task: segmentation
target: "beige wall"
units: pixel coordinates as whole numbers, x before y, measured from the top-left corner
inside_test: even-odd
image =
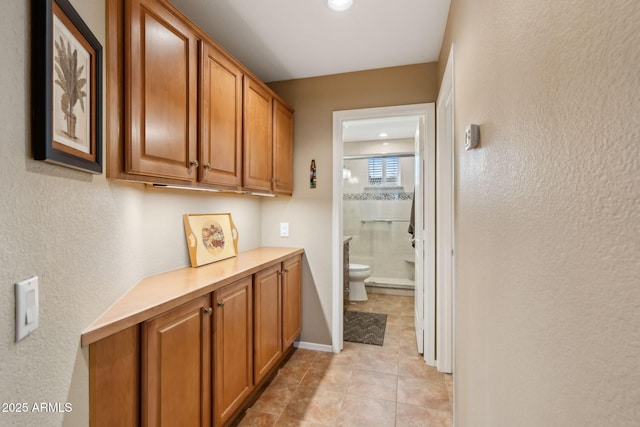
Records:
[[[60,425],[84,427],[88,426],[88,352],[79,345],[81,332],[143,276],[187,265],[188,260],[181,215],[188,212],[231,212],[240,233],[239,250],[246,250],[260,245],[261,227],[260,219],[261,199],[204,195],[200,193],[148,190],[137,184],[123,184],[107,181],[104,175],[96,176],[33,160],[30,151],[30,129],[38,124],[30,122],[29,56],[30,52],[29,4],[40,2],[4,1],[0,22],[2,65],[0,69],[0,125],[3,135],[0,145],[0,231],[0,402],[51,402],[72,403],[73,412],[67,414],[51,413],[8,414],[0,412],[0,426],[51,426]],[[40,283],[40,326],[34,333],[18,343],[14,343],[14,282],[38,274]],[[105,32],[104,0],[71,0],[103,45]]]
[[[289,199],[284,198],[263,204],[262,241],[264,245],[304,246],[306,254],[303,288],[303,322],[302,341],[331,345],[330,329],[332,310],[332,246],[331,241],[333,196],[332,191],[332,111],[431,102],[435,101],[437,94],[437,63],[430,63],[313,78],[271,83],[271,87],[295,108],[294,151],[294,195]],[[309,168],[312,158],[317,162],[317,189],[309,189]],[[279,238],[278,227],[279,222],[290,222],[290,238]]]
[[[457,317],[455,395],[458,426],[633,426],[640,420],[640,36],[640,4],[635,0],[617,0],[612,2],[495,0],[453,0],[440,65],[441,76],[451,42],[455,42],[456,221],[457,265]],[[481,125],[481,148],[468,153],[461,149],[463,129],[472,122]]]

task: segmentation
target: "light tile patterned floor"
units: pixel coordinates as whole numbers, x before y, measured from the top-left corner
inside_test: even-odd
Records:
[[[452,376],[438,373],[436,369],[427,366],[417,352],[413,322],[413,297],[373,294],[369,293],[369,302],[350,305],[349,309],[388,314],[384,345],[378,346],[345,342],[343,352],[336,354],[300,349],[296,351],[256,402],[246,413],[239,426],[398,426],[422,426],[429,427],[452,426]]]

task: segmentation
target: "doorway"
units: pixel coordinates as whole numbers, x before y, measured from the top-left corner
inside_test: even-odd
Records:
[[[412,132],[411,150],[399,150],[403,156],[412,155],[415,168],[414,176],[415,200],[414,230],[415,256],[415,310],[416,342],[427,363],[433,365],[435,361],[435,156],[435,104],[415,104],[411,105],[339,111],[333,113],[333,216],[332,220],[333,272],[333,289],[332,346],[334,353],[342,350],[343,340],[343,290],[343,249],[344,229],[343,206],[344,195],[343,184],[346,174],[344,166],[345,148],[345,135],[353,133],[347,127],[366,122],[400,122],[413,117],[415,122]],[[368,159],[374,157],[384,159],[391,158],[387,153],[376,153],[383,156],[371,156],[372,153],[365,153],[359,156]],[[361,223],[370,227],[378,220],[395,219],[371,217],[373,224]],[[406,225],[408,229],[409,210],[406,210]],[[406,243],[410,246],[410,235],[406,234]],[[389,161],[384,160],[380,162],[384,167]],[[394,177],[384,175],[383,181]],[[369,130],[378,133],[383,130]],[[384,224],[391,226],[393,221]]]

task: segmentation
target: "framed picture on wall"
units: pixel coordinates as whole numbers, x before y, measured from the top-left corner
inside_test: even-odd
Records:
[[[79,15],[67,0],[31,1],[32,17],[32,73],[31,80],[32,102],[32,147],[34,158],[97,174],[102,173],[102,46]]]

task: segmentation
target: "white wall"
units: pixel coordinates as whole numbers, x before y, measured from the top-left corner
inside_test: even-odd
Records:
[[[4,1],[0,22],[2,65],[0,71],[0,124],[3,134],[0,150],[0,193],[2,200],[0,209],[0,402],[51,402],[72,403],[73,412],[65,414],[58,413],[0,414],[0,426],[88,426],[88,352],[80,347],[80,336],[83,330],[142,277],[189,264],[182,222],[182,213],[231,212],[240,233],[239,250],[245,250],[261,245],[261,199],[146,189],[138,184],[126,184],[107,181],[104,175],[95,176],[58,166],[32,160],[30,129],[41,124],[30,122],[30,59],[29,4],[38,2]],[[14,343],[14,283],[32,275],[40,276],[40,326],[34,333],[18,343]],[[104,46],[105,34],[104,0],[72,0],[74,6]]]
[[[349,170],[350,178],[343,179],[343,225],[344,235],[352,237],[349,247],[350,262],[370,265],[372,277],[383,278],[413,279],[414,265],[409,263],[404,259],[414,259],[414,250],[410,243],[411,236],[408,232],[409,221],[414,185],[414,157],[399,157],[400,173],[400,186],[396,188],[371,188],[368,183],[368,158],[360,159],[344,160],[344,168]],[[344,143],[344,156],[372,153],[414,152],[416,143],[412,139],[389,141],[387,146],[378,141],[365,141]],[[384,222],[370,222],[371,219],[393,219],[392,223]]]
[[[458,426],[546,426],[637,426],[640,419],[640,36],[640,3],[636,0],[595,1],[453,0],[440,62],[441,76],[451,43],[455,42],[455,127],[457,283],[456,352],[454,386]],[[481,148],[467,153],[462,147],[464,130],[471,122],[481,125]]]

